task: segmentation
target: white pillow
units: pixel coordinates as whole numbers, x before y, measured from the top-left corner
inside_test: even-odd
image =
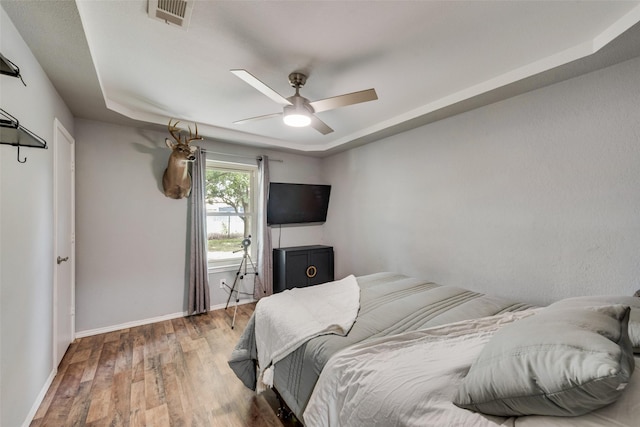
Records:
[[[499,416],[547,415],[554,416],[575,416],[582,415],[610,404],[619,398],[627,385],[634,368],[634,360],[628,335],[629,307],[620,305],[613,306],[558,309],[546,308],[532,316],[508,325],[496,332],[473,363],[452,401],[456,405],[476,412]]]
[[[516,422],[517,427],[598,427],[608,426],[633,427],[639,425],[640,415],[640,406],[638,403],[640,400],[640,357],[635,356],[635,371],[627,387],[621,397],[612,404],[581,416],[573,417],[527,416],[519,417]]]
[[[551,304],[548,308],[556,309],[567,308],[594,307],[607,306],[617,304],[627,306],[631,308],[629,319],[629,336],[634,353],[640,353],[640,298],[629,296],[605,295],[599,296],[588,296],[568,298]]]

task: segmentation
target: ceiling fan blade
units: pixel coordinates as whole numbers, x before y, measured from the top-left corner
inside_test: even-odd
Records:
[[[312,127],[324,135],[333,132],[333,129],[331,128],[326,124],[314,115],[311,115],[311,121],[310,126]]]
[[[247,71],[243,69],[232,69],[231,72],[238,77],[274,101],[279,104],[284,105],[293,105],[286,98],[279,94]]]
[[[333,97],[315,101],[309,103],[313,108],[315,112],[320,112],[335,109],[341,107],[379,99],[374,88],[366,90],[351,93]]]
[[[235,124],[243,124],[248,122],[257,121],[274,117],[281,116],[282,116],[282,113],[270,113],[272,114],[263,115],[245,119],[240,120],[232,122]]]

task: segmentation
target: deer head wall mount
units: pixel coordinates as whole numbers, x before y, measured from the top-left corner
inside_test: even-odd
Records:
[[[172,151],[168,161],[168,165],[164,172],[163,179],[163,185],[164,193],[168,198],[180,199],[189,196],[191,189],[191,177],[188,171],[188,165],[195,160],[195,153],[197,147],[189,145],[191,141],[204,139],[198,135],[197,123],[195,126],[195,136],[189,126],[189,137],[184,136],[184,141],[180,135],[181,129],[177,127],[179,120],[172,124],[170,119],[168,125],[168,131],[175,141],[174,143],[168,138],[165,139],[166,144]]]

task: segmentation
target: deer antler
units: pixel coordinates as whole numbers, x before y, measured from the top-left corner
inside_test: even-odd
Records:
[[[180,134],[181,129],[177,127],[179,121],[177,121],[172,125],[171,123],[172,119],[170,119],[168,125],[168,130],[171,135],[176,141],[179,144],[183,144]],[[178,134],[176,135],[175,131],[176,132],[177,130]]]
[[[184,143],[188,145],[191,141],[196,140],[201,140],[204,138],[200,136],[199,137],[198,132],[197,123],[195,123],[195,137],[192,133],[190,127],[188,127],[189,131],[189,139],[186,139]]]
[[[178,144],[185,145],[189,145],[190,142],[194,140],[201,140],[204,138],[198,135],[198,130],[197,123],[195,123],[195,136],[192,132],[190,126],[188,127],[189,131],[189,138],[184,137],[184,143],[180,135],[181,129],[176,126],[181,122],[177,121],[173,124],[171,123],[172,119],[170,119],[168,125],[168,130],[171,135],[176,141]]]

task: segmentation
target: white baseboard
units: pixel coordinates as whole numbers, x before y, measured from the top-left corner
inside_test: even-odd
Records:
[[[49,389],[57,373],[57,369],[54,369],[50,374],[30,410],[22,426],[23,427],[28,427],[31,423],[36,414],[36,413],[43,401],[45,396]]]
[[[76,338],[80,338],[112,332],[119,330],[158,322],[186,316],[186,312],[178,312],[161,316],[133,321],[120,324],[77,332],[76,333]]]
[[[128,322],[116,325],[76,332],[75,337],[80,338],[106,333],[112,332],[123,329],[164,321],[186,316],[188,312],[179,312],[161,316]],[[227,304],[218,304],[216,305],[210,306],[210,311],[224,309]],[[256,301],[253,299],[243,299],[238,302],[238,306]],[[229,307],[232,307],[236,304],[230,304]]]

